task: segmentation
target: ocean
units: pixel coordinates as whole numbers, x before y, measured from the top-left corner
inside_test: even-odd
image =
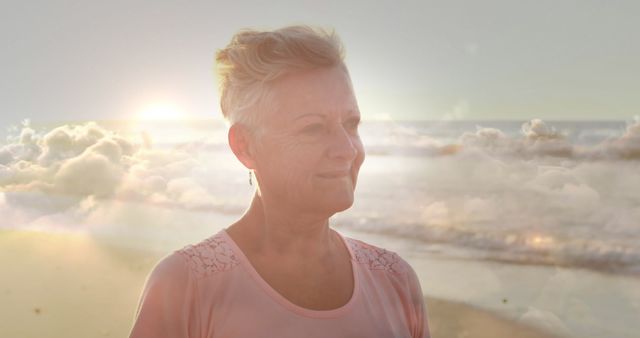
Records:
[[[639,274],[640,268],[640,121],[531,121],[364,121],[360,130],[367,157],[360,171],[354,207],[333,217],[332,223],[349,229],[421,240],[434,251],[447,256],[530,264],[572,266],[623,274]],[[2,226],[23,227],[51,215],[58,215],[63,224],[65,211],[74,210],[76,216],[107,199],[117,199],[199,211],[211,210],[232,215],[241,213],[248,204],[253,190],[248,184],[247,170],[236,160],[226,144],[226,126],[219,120],[198,121],[123,121],[40,123],[25,121],[23,125],[5,128],[0,156],[0,184],[2,204],[15,219],[5,218]],[[83,220],[74,218],[74,225]]]
[[[353,207],[332,217],[331,225],[347,234],[398,251],[414,266],[426,295],[459,301],[493,310],[510,319],[542,327],[566,337],[634,337],[640,328],[636,319],[640,313],[640,119],[624,121],[363,121],[360,133],[367,154],[359,176]],[[248,172],[227,148],[225,123],[217,120],[183,121],[129,121],[76,121],[54,122],[23,121],[22,125],[5,128],[0,136],[0,228],[32,230],[43,232],[79,232],[111,239],[119,245],[165,252],[199,240],[232,223],[248,205],[256,186],[248,185]]]

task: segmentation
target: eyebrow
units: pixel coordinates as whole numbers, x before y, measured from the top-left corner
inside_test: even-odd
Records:
[[[294,121],[296,121],[302,118],[309,116],[318,116],[322,118],[325,118],[325,116],[321,114],[317,113],[306,113],[308,114],[303,114],[295,118]]]
[[[307,113],[296,117],[294,120],[295,121],[296,121],[304,117],[311,116],[316,116],[326,119],[326,116],[322,114],[316,113]],[[359,113],[359,111],[357,110],[350,110],[347,112],[351,115],[353,115],[355,113]],[[355,115],[352,117],[360,117]]]

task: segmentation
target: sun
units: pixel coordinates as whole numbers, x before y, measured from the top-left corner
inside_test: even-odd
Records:
[[[186,118],[184,111],[172,104],[166,103],[153,103],[155,104],[150,104],[145,107],[137,114],[136,118],[137,120],[154,121],[181,120]]]

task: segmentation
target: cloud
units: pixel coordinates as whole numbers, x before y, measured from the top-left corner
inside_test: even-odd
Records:
[[[58,192],[82,196],[111,197],[116,189],[119,185],[124,174],[124,169],[113,162],[111,158],[87,149],[87,151],[81,155],[70,159],[66,161],[61,165],[54,178],[54,190]]]
[[[413,156],[435,156],[450,155],[456,153],[459,149],[459,145],[442,142],[433,137],[421,133],[415,129],[412,125],[404,123],[391,121],[366,121],[366,128],[363,128],[361,137],[367,154],[372,155],[390,155]]]
[[[530,121],[523,124],[521,130],[525,137],[529,140],[545,140],[564,139],[564,136],[555,130],[555,128],[546,125],[542,120],[538,119],[534,119]]]
[[[629,124],[621,135],[611,136],[600,142],[593,145],[572,144],[566,136],[540,119],[532,119],[521,126],[521,137],[509,137],[500,129],[477,127],[476,133],[466,132],[457,140],[463,148],[474,148],[481,149],[493,155],[525,158],[546,157],[566,158],[572,160],[587,160],[591,161],[610,160],[640,160],[640,118]],[[596,131],[609,135],[612,131]],[[590,136],[583,133],[579,136],[583,138]]]
[[[573,155],[573,147],[566,138],[566,137],[539,119],[534,119],[524,123],[521,127],[521,133],[522,137],[509,137],[501,130],[494,128],[488,128],[478,127],[475,133],[466,132],[459,138],[459,142],[466,148],[478,148],[488,152],[494,155],[528,158],[546,156],[571,158]]]
[[[427,156],[434,157],[458,155],[462,152],[481,150],[492,156],[527,159],[562,158],[573,161],[628,160],[640,160],[640,118],[630,123],[622,134],[611,136],[613,131],[609,129],[581,131],[577,138],[571,139],[563,132],[558,131],[554,126],[540,119],[533,119],[524,123],[520,127],[519,133],[515,134],[496,128],[477,126],[475,131],[464,131],[452,139],[443,138],[440,134],[443,130],[453,129],[450,121],[441,121],[435,122],[424,130],[411,124],[391,121],[384,123],[377,121],[368,121],[362,135],[363,143],[368,154],[373,155]],[[574,143],[581,140],[602,139],[603,135],[610,135],[605,140],[592,144]]]
[[[42,152],[38,158],[38,162],[43,165],[48,165],[54,162],[74,157],[85,151],[90,146],[97,142],[110,133],[93,122],[89,122],[82,125],[64,125],[56,128],[44,135],[40,144]]]
[[[33,222],[37,219],[73,208],[82,211],[92,210],[103,199],[123,199],[146,203],[153,203],[189,209],[196,209],[216,207],[217,200],[189,174],[202,163],[197,160],[198,152],[191,148],[187,151],[176,148],[170,149],[153,149],[149,134],[139,140],[135,140],[104,128],[92,121],[81,125],[62,125],[38,136],[26,123],[13,142],[0,148],[0,187],[3,191],[3,208],[25,209],[30,211],[16,219]]]
[[[515,150],[511,148],[515,146],[514,141],[507,137],[501,130],[493,128],[485,128],[477,127],[476,133],[465,132],[459,139],[460,143],[467,148],[480,148],[495,153],[500,153],[504,154],[511,153]]]
[[[532,121],[524,125],[518,135],[509,135],[500,129],[478,127],[475,132],[468,132],[459,137],[461,149],[453,155],[422,158],[393,159],[395,176],[389,177],[387,172],[362,178],[362,182],[379,185],[376,189],[387,192],[394,206],[376,205],[376,217],[370,217],[363,211],[360,221],[351,223],[354,228],[422,239],[426,242],[453,244],[470,252],[470,256],[524,263],[567,264],[603,269],[632,271],[639,265],[640,249],[632,239],[638,236],[637,220],[640,210],[640,180],[635,179],[640,168],[640,161],[619,158],[615,159],[586,157],[584,149],[571,145],[567,136],[543,125],[543,121]],[[632,132],[627,131],[618,138],[627,139]],[[571,151],[552,151],[571,146]]]
[[[638,122],[629,125],[624,132],[590,148],[571,144],[569,137],[541,120],[532,120],[513,131],[478,126],[474,132],[461,132],[455,137],[433,135],[410,124],[401,122],[371,123],[362,131],[369,140],[366,151],[377,150],[366,162],[360,177],[358,196],[367,200],[343,223],[361,225],[367,231],[377,231],[459,246],[479,257],[529,263],[570,264],[601,267],[631,267],[640,255],[629,239],[637,235],[636,219],[640,216],[640,181],[634,179],[640,169],[640,162],[621,155],[621,148],[630,149],[637,140]],[[0,149],[0,188],[3,192],[0,211],[9,216],[3,223],[43,225],[67,221],[70,225],[101,222],[166,223],[181,211],[212,211],[240,216],[252,192],[246,181],[246,173],[230,152],[207,146],[223,144],[217,140],[200,139],[170,146],[154,145],[150,134],[118,134],[93,123],[58,127],[42,133],[16,130],[13,141]],[[144,205],[167,211],[164,222],[152,221],[160,212],[133,212],[128,209]],[[441,126],[426,126],[439,133]],[[367,165],[379,166],[368,172]]]
[[[625,131],[621,136],[609,138],[597,147],[589,154],[591,158],[602,159],[640,160],[640,118],[636,118],[634,122],[628,124]]]

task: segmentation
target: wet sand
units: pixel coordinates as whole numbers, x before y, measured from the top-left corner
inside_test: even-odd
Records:
[[[0,284],[0,337],[66,337],[126,337],[130,329],[140,293],[147,275],[153,265],[166,253],[116,246],[87,235],[67,234],[49,234],[38,232],[0,230],[0,267],[2,271]],[[501,338],[522,337],[527,338],[552,336],[503,318],[491,312],[460,303],[427,297],[426,301],[432,336],[436,338],[464,338],[481,337]]]
[[[466,304],[429,297],[425,297],[428,310],[428,316],[432,337],[437,338],[505,338],[510,337],[517,338],[550,338],[555,336],[544,332],[540,330],[517,323],[504,318],[489,311],[470,306]]]

